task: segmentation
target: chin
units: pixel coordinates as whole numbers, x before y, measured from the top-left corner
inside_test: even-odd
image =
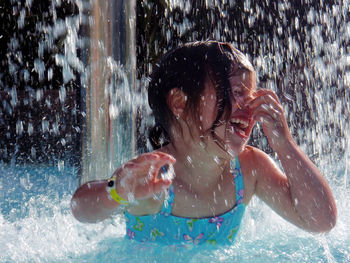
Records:
[[[232,120],[229,125],[225,127],[222,126],[216,129],[216,134],[222,141],[224,145],[225,151],[229,154],[231,158],[237,156],[244,151],[250,137],[251,133],[254,123],[247,121],[243,123],[234,123]],[[241,119],[236,118],[233,120],[242,122]]]
[[[226,144],[226,152],[232,157],[233,157],[237,156],[243,152],[246,146],[246,143],[242,143],[244,144]]]
[[[246,147],[250,136],[250,132],[248,132],[247,135],[243,136],[240,134],[235,133],[228,135],[228,139],[226,145],[227,151],[231,156],[232,154],[232,153],[236,156],[237,156],[244,151],[245,147]]]

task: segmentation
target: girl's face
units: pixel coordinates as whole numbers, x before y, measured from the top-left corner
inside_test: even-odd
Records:
[[[236,76],[231,76],[229,79],[231,85],[232,93],[231,91],[232,96],[231,101],[232,105],[232,109],[229,115],[229,120],[222,119],[214,131],[214,138],[220,146],[232,154],[238,155],[244,148],[250,136],[253,127],[255,123],[252,119],[252,113],[249,109],[248,104],[254,97],[254,94],[256,90],[256,78],[255,73],[245,71]],[[201,129],[205,132],[210,130],[216,118],[218,110],[217,107],[217,100],[216,91],[211,81],[206,81],[205,85],[205,89],[201,97],[200,108],[200,115]]]

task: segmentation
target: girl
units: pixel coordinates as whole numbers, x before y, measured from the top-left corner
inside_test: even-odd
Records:
[[[246,207],[254,194],[265,202],[282,217],[303,229],[313,232],[327,232],[335,226],[337,214],[335,204],[330,188],[318,169],[295,143],[288,128],[282,107],[275,93],[265,89],[257,90],[255,70],[243,54],[229,44],[212,41],[188,43],[166,54],[156,67],[152,75],[148,90],[149,104],[153,111],[157,125],[151,133],[150,141],[157,150],[142,155],[128,162],[116,170],[111,179],[91,182],[83,185],[76,191],[72,199],[72,213],[81,222],[96,222],[107,218],[120,207],[129,206],[125,211],[128,238],[140,241],[157,242],[168,244],[192,244],[215,243],[226,244],[234,241]],[[277,153],[284,171],[283,173],[268,155],[259,149],[246,145],[255,122],[260,122],[271,148]],[[159,176],[161,170],[169,169],[173,166],[175,177],[171,179]],[[128,202],[130,195],[137,202]],[[167,195],[161,195],[165,188]]]

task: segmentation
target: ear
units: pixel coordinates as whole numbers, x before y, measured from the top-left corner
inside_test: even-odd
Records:
[[[170,109],[177,119],[178,118],[182,118],[185,111],[186,103],[187,100],[186,97],[185,93],[178,88],[173,88],[175,89],[170,90],[169,94],[167,98],[167,102],[169,106]]]

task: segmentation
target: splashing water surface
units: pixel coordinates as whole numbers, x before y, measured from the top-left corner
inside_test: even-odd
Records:
[[[95,1],[48,1],[47,9],[42,9],[43,21],[35,21],[35,14],[38,3],[34,1],[8,1],[2,8],[15,18],[15,23],[7,27],[18,29],[12,32],[3,28],[0,38],[5,43],[2,63],[7,68],[0,73],[1,87],[0,97],[1,157],[4,161],[0,165],[0,262],[7,262],[274,262],[350,262],[350,228],[348,222],[350,215],[350,184],[349,180],[350,154],[350,120],[349,85],[350,81],[349,30],[349,5],[347,1],[303,1],[293,4],[274,0],[270,5],[264,2],[244,1],[240,4],[230,1],[164,1],[164,5],[149,0],[138,3],[139,20],[137,40],[139,69],[136,91],[131,90],[127,69],[110,55],[106,43],[85,32],[85,27],[92,27],[97,20],[90,14]],[[257,71],[259,86],[273,89],[280,97],[293,135],[303,149],[322,170],[334,193],[338,209],[338,223],[329,234],[315,235],[304,232],[280,218],[259,200],[253,198],[244,217],[237,243],[230,247],[218,247],[215,251],[206,249],[177,251],[156,245],[138,244],[124,240],[124,218],[120,215],[94,225],[82,224],[76,221],[71,214],[69,205],[71,197],[77,187],[80,174],[79,161],[71,161],[84,129],[87,107],[83,107],[86,86],[101,83],[91,83],[90,74],[98,72],[107,80],[102,87],[106,105],[97,105],[96,112],[102,116],[108,111],[106,122],[111,121],[118,129],[113,141],[126,141],[128,131],[126,112],[137,115],[139,132],[144,134],[153,122],[144,94],[148,73],[152,70],[153,58],[181,43],[210,38],[232,42],[242,50],[250,54]],[[266,140],[257,126],[253,132],[251,143],[269,152]],[[39,36],[30,59],[22,46],[35,36]],[[62,16],[62,9],[68,10],[67,3],[73,3],[75,8],[68,16]],[[93,62],[95,48],[99,50],[102,63]],[[121,155],[118,160],[126,160],[128,154],[118,149],[113,155]],[[116,164],[106,161],[109,170],[113,170]],[[37,108],[44,109],[40,118],[36,117]],[[93,131],[98,129],[97,124],[88,123]],[[154,24],[150,17],[159,18],[159,24]],[[140,135],[143,149],[149,148]],[[12,21],[4,12],[2,19]],[[85,52],[89,43],[91,53]],[[157,40],[151,38],[158,34]]]

